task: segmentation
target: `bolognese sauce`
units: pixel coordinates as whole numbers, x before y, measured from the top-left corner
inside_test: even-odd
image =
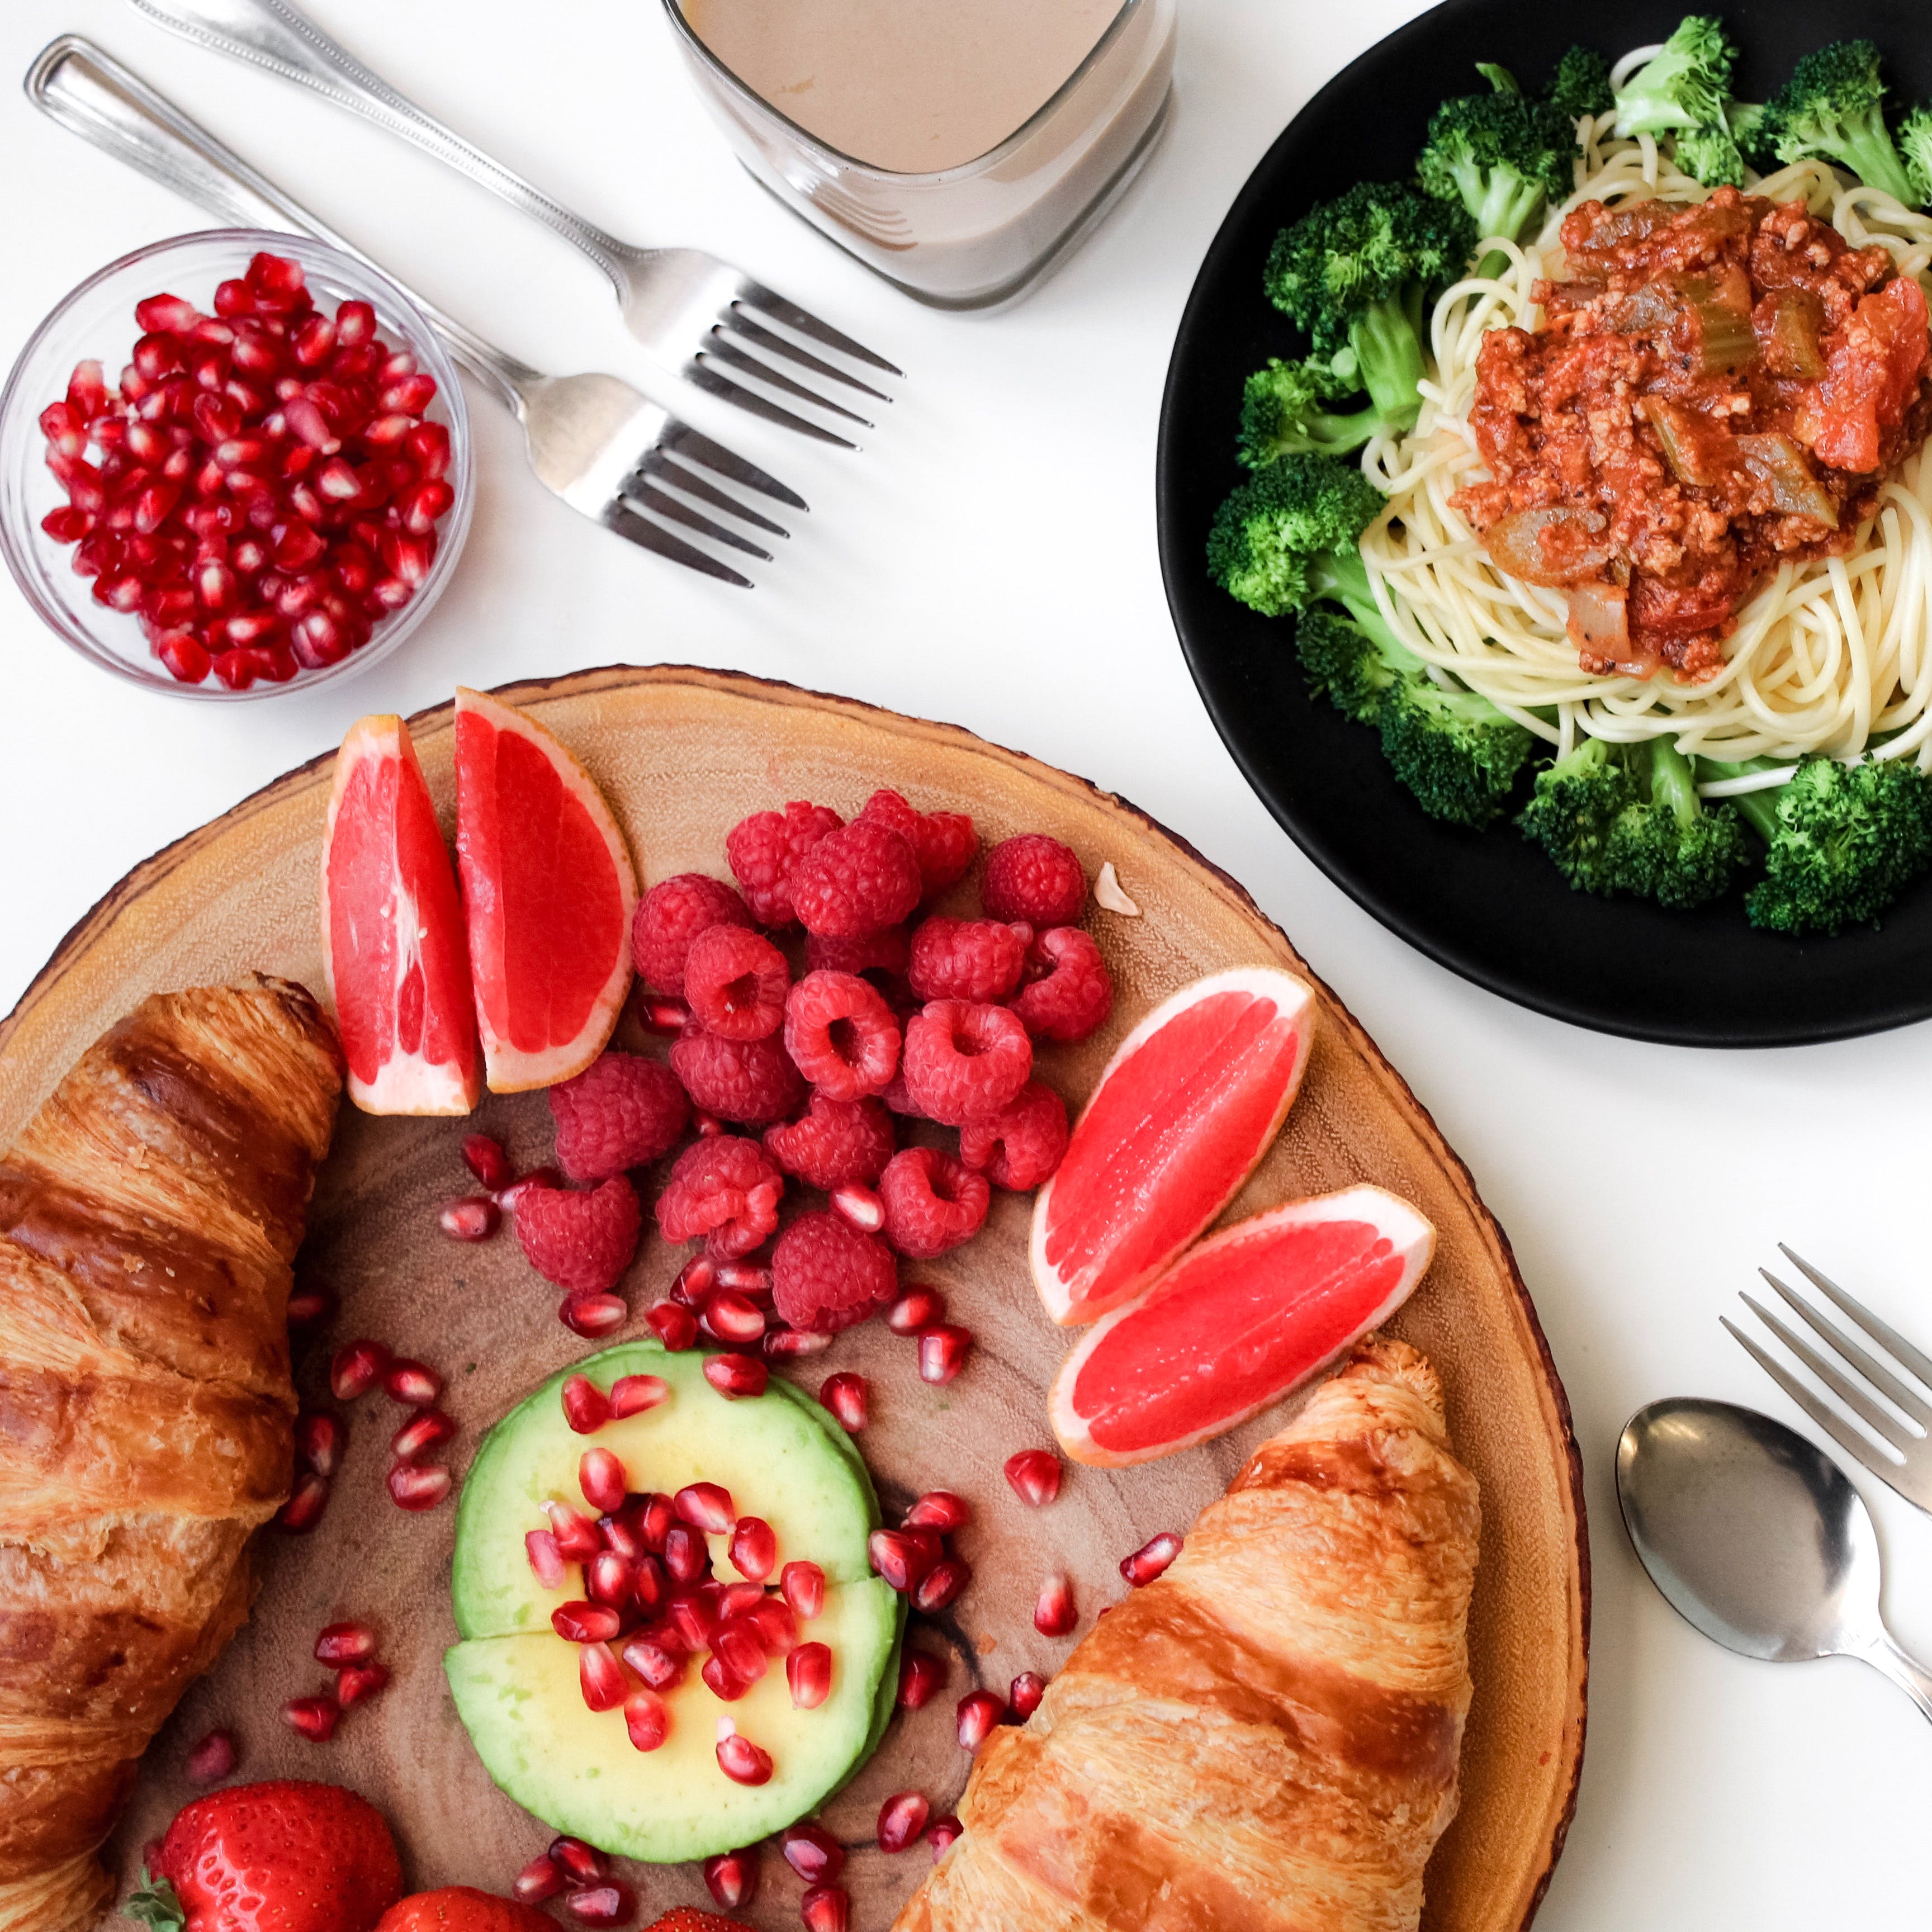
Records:
[[[1649,676],[1663,665],[1688,682],[1718,670],[1739,608],[1778,564],[1848,552],[1886,482],[1924,440],[1932,416],[1928,302],[1882,247],[1856,249],[1805,208],[1720,188],[1702,204],[1583,202],[1562,224],[1568,278],[1535,285],[1544,326],[1493,330],[1480,347],[1471,425],[1491,477],[1452,498],[1506,574],[1565,591],[1570,637],[1586,671]]]

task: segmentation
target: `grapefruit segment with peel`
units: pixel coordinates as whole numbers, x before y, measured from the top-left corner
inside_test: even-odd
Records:
[[[482,694],[459,687],[456,698],[457,845],[477,1019],[490,1090],[507,1093],[551,1085],[582,1072],[601,1053],[616,1025],[632,978],[629,937],[637,897],[635,876],[623,836],[596,783],[562,742],[526,716]]]
[[[348,1090],[354,1103],[368,1112],[388,1114],[466,1114],[480,1098],[482,1073],[462,914],[452,861],[406,724],[396,716],[370,716],[352,727],[337,757],[323,845],[320,902],[325,971],[348,1066]]]
[[[1232,969],[1199,980],[1171,997],[1130,1031],[1108,1064],[1072,1132],[1061,1164],[1036,1198],[1030,1251],[1034,1279],[1050,1318],[1063,1326],[1089,1323],[1145,1288],[1221,1212],[1268,1150],[1293,1102],[1306,1064],[1317,1010],[1312,988],[1294,975],[1273,968]]]
[[[1066,1358],[1049,1395],[1052,1425],[1067,1455],[1097,1466],[1129,1465],[1182,1450],[1231,1429],[1317,1375],[1402,1305],[1428,1265],[1436,1240],[1432,1226],[1405,1201],[1377,1187],[1363,1186],[1277,1208],[1220,1232],[1196,1246],[1142,1295],[1100,1321]]]

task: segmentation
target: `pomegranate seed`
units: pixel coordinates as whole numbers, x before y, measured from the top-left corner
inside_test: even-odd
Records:
[[[338,308],[335,318],[338,344],[344,348],[362,346],[376,340],[376,320],[373,308],[367,302],[357,298],[344,302]],[[574,1876],[581,1876],[572,1868],[568,1868]],[[598,1876],[604,1869],[600,1864]]]
[[[832,1657],[830,1647],[820,1642],[806,1642],[795,1648],[786,1658],[786,1675],[793,1704],[796,1708],[814,1709],[824,1703],[831,1689]]]
[[[936,1863],[963,1834],[963,1828],[957,1816],[949,1814],[935,1821],[928,1827],[926,1836]]]
[[[850,1901],[848,1894],[842,1887],[820,1885],[808,1888],[800,1901],[800,1918],[807,1932],[849,1932]]]
[[[480,1186],[493,1192],[508,1186],[514,1178],[514,1171],[501,1142],[490,1136],[478,1133],[466,1136],[461,1147],[463,1160]]]
[[[1174,1532],[1161,1532],[1153,1538],[1136,1552],[1122,1560],[1119,1566],[1120,1574],[1132,1587],[1140,1588],[1159,1577],[1180,1553],[1184,1539]]]
[[[562,1900],[566,1910],[581,1923],[600,1927],[626,1924],[635,1916],[637,1900],[628,1886],[612,1882],[568,1892]]]
[[[336,1696],[338,1705],[344,1710],[365,1698],[376,1694],[388,1684],[390,1674],[386,1667],[377,1663],[364,1666],[346,1666],[338,1672]]]
[[[648,1031],[673,1039],[680,1035],[692,1017],[688,1005],[680,998],[647,996],[640,993],[633,1001],[633,1010],[640,1024]]]
[[[546,1853],[531,1861],[519,1874],[512,1885],[513,1897],[526,1904],[536,1904],[553,1897],[563,1888],[566,1878],[557,1864]]]
[[[832,1338],[830,1334],[812,1333],[776,1327],[766,1333],[760,1349],[767,1361],[784,1361],[818,1354],[830,1348]]]
[[[561,1177],[556,1168],[547,1165],[520,1176],[497,1192],[495,1197],[499,1205],[506,1211],[514,1213],[523,1191],[532,1187],[554,1187],[562,1186]]]
[[[1044,1507],[1055,1499],[1060,1486],[1062,1471],[1059,1459],[1051,1451],[1037,1449],[1019,1452],[1007,1460],[1004,1472],[1010,1485],[1022,1501],[1035,1508]]]
[[[768,1384],[769,1371],[761,1359],[734,1354],[707,1357],[702,1368],[705,1379],[726,1399],[734,1400],[762,1396]]]
[[[628,1562],[635,1563],[646,1554],[642,1539],[637,1532],[632,1514],[637,1504],[628,1501],[624,1511],[615,1516],[607,1515],[598,1518],[596,1528],[604,1552],[616,1553]]]
[[[559,1318],[568,1329],[587,1339],[598,1339],[614,1331],[628,1318],[628,1305],[620,1297],[612,1294],[578,1294],[566,1298],[559,1307]]]
[[[921,1577],[910,1594],[913,1606],[924,1614],[936,1616],[956,1600],[970,1580],[973,1574],[970,1565],[958,1557],[948,1557],[937,1563]]]
[[[420,1411],[398,1430],[391,1440],[392,1456],[399,1462],[412,1463],[452,1440],[458,1432],[458,1424],[444,1411],[433,1408]]]
[[[732,1528],[736,1515],[730,1492],[718,1484],[700,1481],[680,1490],[671,1501],[677,1519],[709,1534],[723,1534]]]
[[[676,1302],[665,1299],[657,1303],[646,1312],[646,1321],[668,1351],[676,1352],[688,1349],[697,1339],[698,1323],[690,1310]]]
[[[684,1524],[675,1526],[667,1534],[663,1556],[664,1566],[673,1581],[680,1584],[694,1583],[704,1574],[709,1563],[708,1550],[701,1533]]]
[[[729,1668],[723,1658],[714,1651],[700,1668],[700,1675],[703,1682],[722,1702],[730,1702],[742,1698],[750,1688],[747,1682],[737,1677]]]
[[[566,1561],[586,1561],[596,1553],[600,1546],[593,1520],[561,1499],[552,1498],[543,1504],[559,1550]]]
[[[730,1289],[719,1288],[706,1298],[700,1318],[700,1328],[716,1339],[732,1343],[749,1344],[761,1340],[767,1325],[764,1312],[748,1298]]]
[[[663,1568],[657,1557],[646,1553],[634,1559],[632,1580],[632,1595],[639,1608],[646,1612],[655,1612],[662,1604],[668,1586]]]
[[[621,1419],[656,1408],[668,1398],[670,1387],[663,1378],[651,1375],[637,1374],[619,1377],[610,1386],[608,1399],[612,1419]]]
[[[788,1655],[798,1643],[798,1623],[795,1615],[780,1598],[762,1595],[760,1601],[748,1612],[749,1620],[757,1626],[762,1646],[769,1656],[781,1658]]]
[[[908,1648],[902,1654],[896,1701],[900,1708],[920,1709],[945,1685],[950,1672],[946,1659],[922,1649]]]
[[[778,1843],[782,1856],[797,1875],[809,1886],[836,1880],[846,1863],[846,1852],[838,1841],[814,1822],[806,1822],[793,1824],[782,1833]]]
[[[580,1839],[562,1835],[552,1841],[547,1854],[568,1878],[585,1885],[604,1879],[609,1872],[608,1860],[602,1852]]]
[[[380,1379],[392,1360],[388,1350],[379,1342],[364,1339],[351,1342],[338,1351],[331,1365],[331,1388],[338,1401],[352,1401],[368,1391]]]
[[[454,1480],[448,1470],[440,1466],[398,1463],[392,1466],[386,1479],[389,1495],[400,1508],[412,1513],[427,1511],[440,1505],[449,1495]]]
[[[634,1690],[624,1698],[622,1706],[627,1733],[633,1748],[642,1753],[658,1749],[669,1734],[670,1714],[662,1698],[649,1688]]]
[[[931,1811],[928,1800],[917,1791],[904,1791],[889,1797],[882,1804],[878,1816],[876,1837],[880,1850],[890,1855],[902,1852],[924,1832]]]
[[[553,1628],[566,1641],[581,1645],[608,1642],[618,1635],[622,1622],[616,1612],[606,1606],[579,1599],[558,1606],[550,1613]]]
[[[576,1373],[566,1380],[561,1391],[561,1406],[568,1426],[574,1433],[593,1434],[612,1418],[612,1404],[604,1392],[586,1376]]]
[[[554,1534],[547,1531],[527,1532],[524,1540],[530,1568],[545,1589],[555,1589],[563,1586],[566,1568]]]
[[[748,1616],[764,1600],[764,1592],[758,1585],[746,1582],[717,1585],[718,1615],[722,1618]]]
[[[428,536],[454,504],[454,493],[449,484],[438,478],[421,481],[401,499],[397,507],[404,529],[418,536]]]
[[[740,1292],[768,1307],[772,1296],[772,1281],[771,1269],[762,1264],[740,1260],[718,1262],[716,1269],[716,1280],[718,1287]]]
[[[327,1479],[310,1470],[297,1477],[290,1497],[274,1518],[278,1528],[290,1534],[306,1534],[319,1522],[328,1501],[331,1485]]]
[[[799,1618],[809,1622],[823,1612],[826,1593],[826,1579],[821,1567],[809,1561],[794,1561],[786,1563],[781,1574],[780,1586],[784,1600]]]
[[[777,1545],[776,1535],[768,1522],[756,1516],[746,1516],[737,1520],[729,1548],[730,1560],[741,1575],[753,1583],[763,1583],[776,1566]]]
[[[586,1450],[580,1459],[578,1473],[580,1486],[587,1502],[601,1514],[614,1513],[622,1508],[628,1491],[628,1475],[622,1461],[609,1449],[598,1448]]]
[[[340,1718],[340,1708],[333,1698],[325,1696],[312,1696],[291,1700],[284,1705],[281,1713],[284,1723],[314,1743],[326,1742],[332,1736]]]
[[[712,1639],[714,1654],[733,1677],[748,1686],[760,1681],[766,1672],[767,1661],[760,1632],[748,1618],[733,1617],[722,1622]]]
[[[913,1589],[937,1558],[928,1554],[922,1540],[908,1532],[883,1529],[873,1532],[868,1539],[868,1554],[873,1570],[885,1580],[894,1591],[903,1595]]]
[[[710,1256],[700,1254],[687,1262],[674,1280],[670,1291],[672,1299],[694,1312],[702,1307],[717,1285],[717,1266]]]
[[[969,1525],[971,1519],[969,1506],[956,1493],[936,1490],[922,1496],[908,1512],[904,1520],[905,1526],[931,1528],[947,1534]]]
[[[716,1755],[720,1768],[734,1782],[750,1786],[762,1786],[770,1780],[774,1768],[771,1755],[738,1732],[729,1718],[721,1718]]]
[[[983,1690],[970,1693],[958,1703],[956,1712],[958,1740],[961,1748],[975,1754],[990,1733],[1005,1715],[1006,1706],[994,1693]]]
[[[634,1575],[632,1562],[615,1551],[605,1550],[591,1558],[585,1570],[586,1594],[595,1601],[621,1611],[628,1605],[633,1595]]]
[[[883,1200],[872,1188],[854,1183],[844,1184],[833,1190],[828,1198],[830,1207],[854,1228],[868,1234],[877,1234],[884,1226],[885,1214]]]
[[[461,1198],[443,1207],[439,1215],[439,1225],[446,1235],[454,1240],[475,1243],[488,1238],[495,1232],[501,1219],[496,1203],[483,1196]]]
[[[651,1690],[662,1692],[674,1688],[683,1681],[687,1669],[686,1658],[652,1638],[636,1638],[626,1644],[621,1653],[622,1660]]]
[[[392,1360],[383,1373],[385,1390],[393,1400],[410,1406],[424,1408],[434,1404],[442,1387],[442,1378],[426,1365],[414,1359],[404,1358]]]
[[[1030,1718],[1039,1706],[1046,1690],[1046,1681],[1036,1672],[1022,1672],[1012,1680],[1008,1703],[1013,1716],[1022,1722]]]
[[[182,334],[193,328],[201,319],[199,311],[182,298],[165,293],[137,302],[134,314],[137,324],[144,332]]]
[[[580,1689],[585,1704],[592,1711],[602,1712],[614,1708],[624,1702],[628,1688],[626,1676],[606,1641],[592,1641],[582,1645],[579,1652]]]
[[[317,1636],[314,1652],[316,1661],[332,1667],[366,1663],[375,1655],[377,1646],[376,1634],[367,1625],[358,1622],[346,1621],[326,1625]]]
[[[866,1426],[869,1418],[869,1388],[862,1376],[842,1371],[826,1378],[819,1391],[819,1400],[848,1433],[856,1432]]]
[[[308,1412],[298,1415],[296,1425],[295,1447],[297,1461],[303,1466],[322,1478],[331,1478],[336,1472],[346,1448],[347,1430],[341,1418],[328,1412]]]
[[[230,1775],[238,1766],[239,1754],[233,1738],[227,1730],[218,1729],[209,1732],[190,1750],[185,1761],[185,1774],[190,1783],[200,1786],[212,1785]]]
[[[756,1849],[748,1847],[712,1856],[703,1863],[704,1881],[716,1904],[725,1910],[736,1910],[750,1904],[758,1894],[759,1868]]]
[[[971,1334],[963,1327],[944,1324],[920,1331],[918,1338],[918,1372],[922,1380],[934,1385],[945,1385],[956,1378],[964,1366],[972,1343]]]
[[[1045,1636],[1064,1636],[1074,1629],[1078,1620],[1070,1580],[1063,1572],[1051,1573],[1042,1584],[1035,1607],[1034,1618],[1035,1629]]]
[[[637,1515],[638,1530],[647,1550],[662,1554],[675,1520],[674,1507],[671,1497],[656,1492],[645,1499]]]

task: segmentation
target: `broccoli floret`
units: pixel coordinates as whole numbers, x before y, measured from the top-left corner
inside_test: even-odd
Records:
[[[1912,110],[1902,122],[1898,130],[1897,145],[1904,161],[1912,194],[1910,205],[1932,210],[1932,105],[1923,105]]]
[[[1577,147],[1574,119],[1546,101],[1529,99],[1514,89],[1446,100],[1434,113],[1416,167],[1424,191],[1444,201],[1460,201],[1473,220],[1478,236],[1519,240],[1538,223],[1548,201],[1562,202],[1571,190]]]
[[[1474,224],[1460,202],[1444,202],[1398,184],[1360,184],[1335,200],[1320,206],[1276,236],[1267,263],[1264,285],[1271,301],[1310,333],[1315,355],[1358,381],[1386,423],[1398,430],[1412,427],[1420,409],[1418,385],[1424,374],[1423,335],[1424,305],[1430,296],[1465,268],[1478,239]]]
[[[1655,56],[1616,91],[1616,133],[1620,136],[1672,134],[1722,126],[1737,51],[1717,16],[1687,16]]]
[[[1766,842],[1766,875],[1746,897],[1747,910],[1754,925],[1780,932],[1835,934],[1849,923],[1874,922],[1912,880],[1932,864],[1932,784],[1910,760],[1864,760],[1850,765],[1814,754],[1801,760],[1785,784],[1742,795],[1736,801],[1739,812]],[[1742,770],[1768,769],[1770,760],[1755,760],[1744,766],[1708,766],[1730,776]]]
[[[1593,117],[1610,112],[1614,104],[1609,61],[1594,49],[1574,45],[1560,58],[1545,92],[1547,100],[1573,123],[1586,115]]]
[[[1364,568],[1358,582],[1340,587],[1354,614],[1346,618],[1318,608],[1305,611],[1298,620],[1296,645],[1311,687],[1356,722],[1379,725],[1383,751],[1396,776],[1432,817],[1480,830],[1499,814],[1532,748],[1532,735],[1477,693],[1437,685],[1421,661],[1402,644],[1374,607]]]
[[[1335,414],[1321,405],[1354,392],[1358,386],[1350,377],[1340,375],[1330,362],[1312,357],[1294,363],[1271,358],[1267,367],[1249,376],[1244,386],[1237,457],[1246,467],[1258,470],[1284,455],[1318,452],[1341,455],[1358,448],[1389,424],[1373,404],[1356,411]]]
[[[1836,42],[1800,60],[1787,84],[1767,105],[1756,136],[1755,148],[1787,165],[1809,158],[1823,158],[1852,171],[1865,184],[1880,189],[1910,206],[1916,200],[1912,183],[1886,123],[1878,48],[1870,40]]]
[[[1740,188],[1744,184],[1745,170],[1744,154],[1726,124],[1684,130],[1675,136],[1674,152],[1677,165],[1702,184],[1712,188],[1726,185]]]
[[[1532,797],[1516,822],[1527,836],[1543,847],[1574,889],[1611,896],[1620,893],[1654,898],[1668,908],[1684,908],[1702,904],[1725,892],[1749,856],[1750,845],[1736,811],[1729,806],[1706,806],[1696,793],[1693,766],[1671,741],[1660,738],[1625,745],[1588,738],[1539,773]]]
[[[1342,587],[1367,589],[1357,544],[1362,532],[1384,507],[1384,498],[1360,471],[1322,454],[1283,457],[1235,489],[1216,512],[1207,544],[1209,574],[1238,599],[1265,616],[1280,616],[1324,596],[1340,596]]]

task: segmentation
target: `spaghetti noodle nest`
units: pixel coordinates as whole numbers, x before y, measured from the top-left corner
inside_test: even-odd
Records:
[[[1562,595],[1504,575],[1450,499],[1488,475],[1470,424],[1480,346],[1490,330],[1540,323],[1533,289],[1562,259],[1562,220],[1582,202],[1702,201],[1710,191],[1678,170],[1650,136],[1617,139],[1610,113],[1578,124],[1582,154],[1574,191],[1528,245],[1486,241],[1484,260],[1508,259],[1500,273],[1459,280],[1436,303],[1429,334],[1432,366],[1413,431],[1376,437],[1363,450],[1363,470],[1390,500],[1360,542],[1378,604],[1406,644],[1432,667],[1479,693],[1563,754],[1585,735],[1622,742],[1670,736],[1684,752],[1730,763],[1805,754],[1910,759],[1932,772],[1932,459],[1922,447],[1880,490],[1876,508],[1847,554],[1780,564],[1742,608],[1721,667],[1696,681],[1597,674],[1580,669]],[[1800,200],[1856,248],[1884,246],[1902,273],[1932,290],[1932,219],[1817,162],[1802,162],[1750,184],[1748,191],[1782,202]],[[1776,783],[1783,773],[1764,773],[1708,788],[1722,791]]]

